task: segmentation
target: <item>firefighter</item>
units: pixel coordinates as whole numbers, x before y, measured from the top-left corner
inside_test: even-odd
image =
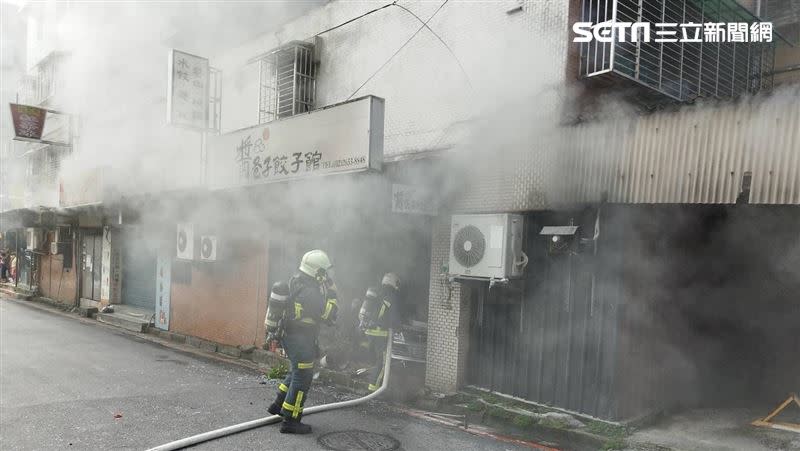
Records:
[[[281,281],[274,284],[271,291],[265,324],[267,333],[267,345],[276,339],[281,343],[291,363],[290,373],[279,387],[276,399],[267,410],[272,414],[283,416],[284,420],[280,429],[280,433],[307,434],[311,432],[311,426],[301,423],[303,409],[313,377],[314,362],[318,354],[317,341],[320,324],[334,325],[338,310],[336,295],[336,288],[333,278],[331,261],[325,252],[318,250],[312,250],[303,255],[299,268],[299,272],[292,277],[288,283]]]
[[[384,370],[385,351],[389,337],[388,329],[396,327],[398,319],[397,310],[398,308],[400,281],[397,275],[393,273],[386,273],[381,280],[381,289],[368,288],[365,298],[359,313],[360,325],[363,335],[362,346],[367,349],[369,354],[375,365],[369,373],[369,390],[374,391],[378,389],[382,382]]]

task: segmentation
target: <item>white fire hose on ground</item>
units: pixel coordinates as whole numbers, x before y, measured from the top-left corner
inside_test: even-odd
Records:
[[[230,435],[266,425],[282,422],[283,417],[279,415],[272,415],[267,417],[246,422],[199,434],[178,440],[149,449],[148,451],[167,451],[180,449],[200,443]],[[304,409],[303,416],[314,414],[331,410],[355,406],[366,402],[382,394],[388,387],[390,373],[393,335],[392,329],[389,328],[386,352],[384,360],[384,374],[382,385],[374,392],[359,398],[311,407]]]

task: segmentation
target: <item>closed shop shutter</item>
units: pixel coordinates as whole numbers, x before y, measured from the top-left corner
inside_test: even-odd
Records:
[[[123,247],[122,258],[122,270],[123,274],[122,285],[122,303],[128,305],[150,311],[155,311],[156,278],[156,254],[153,244],[144,236],[139,228],[126,228],[122,234]]]

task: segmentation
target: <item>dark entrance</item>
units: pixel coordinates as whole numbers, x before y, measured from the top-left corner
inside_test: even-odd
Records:
[[[122,255],[123,259],[122,266],[123,277],[122,282],[122,303],[149,311],[155,312],[156,276],[156,252],[152,240],[148,240],[140,227],[125,228],[122,233],[123,250]]]
[[[91,230],[83,233],[81,244],[81,297],[89,300],[100,301],[101,297],[102,248],[102,231],[98,230]]]

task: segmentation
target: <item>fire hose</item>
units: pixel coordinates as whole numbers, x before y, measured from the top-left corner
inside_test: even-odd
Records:
[[[266,425],[282,422],[283,417],[278,414],[210,431],[174,441],[150,449],[147,451],[166,451],[182,449],[196,444],[230,435]],[[304,416],[327,411],[359,405],[377,397],[387,389],[389,381],[392,349],[392,341],[393,333],[389,328],[386,352],[384,359],[384,376],[381,386],[374,392],[359,398],[311,407],[303,410]]]

